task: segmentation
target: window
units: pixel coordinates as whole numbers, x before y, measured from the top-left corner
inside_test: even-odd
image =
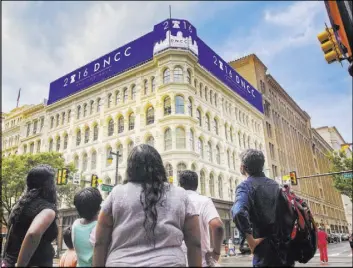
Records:
[[[205,179],[205,174],[203,170],[201,170],[200,175],[201,192],[202,195],[205,195],[206,194]]]
[[[108,122],[108,136],[112,136],[114,133],[114,120],[112,119],[111,118]]]
[[[197,119],[199,123],[200,128],[202,125],[201,113],[200,109],[197,109]]]
[[[247,144],[248,142],[248,148],[250,148],[250,144],[251,144],[250,140],[250,136],[248,136]]]
[[[171,130],[172,129],[168,128],[165,130],[164,137],[164,147],[165,151],[173,149],[172,148],[172,141]]]
[[[275,159],[275,153],[274,144],[270,143],[269,144],[270,154],[272,159]]]
[[[235,164],[236,160],[235,153],[233,152],[232,156],[233,166],[234,171],[236,168],[236,162]]]
[[[36,134],[37,130],[38,122],[36,119],[33,124],[33,134]]]
[[[124,103],[127,102],[128,98],[128,90],[126,87],[123,91],[123,101]]]
[[[27,145],[24,145],[23,148],[23,153],[26,154],[27,152]],[[51,152],[51,150],[48,151]]]
[[[90,129],[87,127],[85,130],[84,139],[84,143],[88,143],[89,141]]]
[[[154,147],[154,140],[153,136],[149,136],[146,140],[146,143],[151,146]]]
[[[205,99],[207,102],[208,98],[208,89],[209,88],[205,87]]]
[[[221,176],[219,176],[218,181],[219,198],[221,198],[222,200],[223,196],[223,181]]]
[[[243,148],[246,148],[246,136],[247,135],[243,134]]]
[[[52,152],[53,150],[53,139],[50,139],[49,142],[49,152]]]
[[[165,169],[166,169],[167,177],[172,177],[173,175],[173,168],[171,164],[167,163]]]
[[[67,149],[68,143],[68,134],[65,134],[64,137],[64,149],[63,147],[64,150]]]
[[[199,138],[198,141],[198,151],[200,155],[201,158],[205,158],[204,157],[203,142],[201,138]]]
[[[39,139],[37,142],[36,152],[39,153],[40,152],[41,142]],[[33,143],[33,145],[34,145],[34,144]]]
[[[239,146],[241,149],[241,133],[238,133],[238,140]]]
[[[135,121],[135,117],[134,113],[131,113],[129,116],[129,130],[133,130],[134,129]]]
[[[217,106],[217,97],[218,97],[216,93],[215,94],[214,101],[216,108]]]
[[[171,113],[171,100],[169,96],[167,96],[164,100],[164,115],[170,115]]]
[[[40,130],[41,132],[44,126],[44,117],[42,117],[41,120]],[[70,112],[70,111],[69,110],[69,112]],[[69,122],[69,121],[68,120],[68,122]]]
[[[124,130],[124,117],[122,116],[120,116],[118,120],[118,133],[122,133]]]
[[[96,169],[97,156],[97,152],[95,151],[93,151],[91,157],[91,169]]]
[[[131,90],[131,99],[134,100],[136,99],[136,86],[134,85],[132,85]]]
[[[210,119],[209,114],[206,114],[206,123],[208,131],[210,131],[211,127],[210,123]]]
[[[100,112],[101,108],[101,100],[99,97],[97,100],[97,112]]]
[[[195,145],[194,140],[194,133],[192,129],[190,131],[189,141],[190,143],[190,148],[193,152],[195,150],[194,143]]]
[[[151,80],[151,92],[154,93],[155,91],[156,86],[155,81],[155,77],[152,77]]]
[[[216,118],[214,120],[214,132],[218,135],[219,132],[218,127],[218,122]]]
[[[230,127],[230,139],[232,143],[233,141],[233,131],[234,131],[232,127]]]
[[[177,128],[176,129],[176,148],[179,149],[185,149],[186,145],[185,138],[185,130],[183,128],[179,127]]]
[[[212,145],[210,141],[208,143],[207,150],[208,160],[209,162],[213,162],[212,149]]]
[[[115,105],[118,105],[120,102],[120,91],[116,91],[115,94]]]
[[[220,164],[220,161],[221,163],[220,158],[220,149],[218,145],[216,147],[216,160],[217,164],[221,165]]]
[[[117,152],[118,151],[120,155],[118,161],[120,163],[122,163],[123,159],[123,152],[124,154],[123,149],[123,145],[121,144],[119,144],[117,148]]]
[[[56,116],[56,127],[60,126],[59,125],[60,120],[59,115],[58,113]]]
[[[210,93],[209,100],[210,98],[210,103],[213,104],[213,92],[211,89],[210,91],[209,95]]]
[[[214,180],[214,176],[212,172],[210,175],[209,187],[210,189],[210,194],[213,198],[215,195]]]
[[[80,119],[81,111],[81,106],[78,106],[77,109],[77,117],[75,118]]]
[[[228,131],[227,133],[228,127],[226,123],[224,130],[225,128],[225,138],[227,142],[228,140]]]
[[[93,130],[93,141],[96,141],[98,138],[98,126],[99,125],[95,124]]]
[[[189,116],[193,117],[191,116],[193,116],[193,106],[192,108],[193,105],[192,100],[189,96],[188,101],[188,112]]]
[[[105,156],[106,162],[106,166],[110,166],[112,163],[111,162],[107,160],[111,153],[112,149],[110,146],[106,148],[106,158]]]
[[[112,95],[113,94],[109,93],[107,99],[108,97],[107,102],[107,107],[110,108],[112,107]]]
[[[167,68],[168,69],[164,70],[163,75],[163,83],[166,84],[170,82],[170,70]]]
[[[92,99],[90,102],[90,115],[94,114],[93,113],[94,106],[94,102]]]
[[[271,125],[267,122],[266,121],[266,126],[268,137],[272,138],[272,132]]]
[[[61,140],[59,136],[56,141],[56,151],[59,152],[60,150],[60,146]]]
[[[193,163],[191,166],[191,170],[194,171],[196,171],[196,165]]]
[[[187,73],[187,83],[190,84],[191,84],[191,72],[188,68]]]
[[[230,152],[231,151],[227,150],[227,157],[228,167],[231,168],[231,159]]]
[[[186,170],[187,168],[185,164],[183,163],[179,163],[177,166],[177,176],[179,176],[180,172]]]
[[[273,177],[276,178],[278,175],[277,170],[277,166],[273,165],[272,166]]]
[[[65,112],[63,112],[62,115],[62,120],[61,124],[64,125],[65,121]]]
[[[178,67],[175,67],[174,72],[174,82],[183,82],[183,72],[182,68]]]
[[[76,134],[76,146],[79,146],[81,141],[81,130],[78,130]]]
[[[76,155],[74,158],[74,165],[77,170],[79,167],[79,157]]]
[[[147,109],[146,119],[147,125],[153,124],[154,122],[154,109],[152,106]]]
[[[34,150],[34,143],[31,143],[30,146],[30,154],[33,154]]]
[[[148,81],[146,78],[144,81],[144,94],[147,95],[148,93]]]
[[[27,131],[26,136],[28,137],[30,133],[30,131],[31,123],[28,123],[27,126]]]
[[[86,152],[83,156],[82,161],[82,171],[86,171],[87,169],[87,163],[88,159],[87,154]]]
[[[128,156],[129,156],[134,146],[134,142],[132,141],[131,140],[128,144],[128,148],[126,149],[128,149],[127,154],[128,152]]]
[[[175,113],[178,114],[184,114],[184,98],[181,96],[176,96],[175,101]]]

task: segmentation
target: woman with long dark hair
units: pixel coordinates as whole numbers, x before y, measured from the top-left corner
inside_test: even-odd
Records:
[[[10,267],[14,267],[16,263],[18,267],[32,266],[49,267],[53,267],[54,250],[51,244],[53,240],[57,238],[58,232],[56,221],[57,206],[56,204],[57,198],[55,182],[55,171],[50,165],[38,165],[28,172],[26,183],[27,187],[24,193],[14,207],[9,217],[8,235],[5,248],[4,257],[5,266]]]
[[[113,267],[140,266],[179,267],[186,266],[185,256],[181,248],[182,242],[184,238],[188,252],[188,265],[201,267],[201,256],[200,233],[198,216],[195,209],[189,200],[186,191],[180,187],[169,185],[161,157],[155,148],[145,144],[134,147],[129,156],[127,162],[126,179],[123,185],[116,185],[103,205],[98,218],[95,247],[93,257],[93,266],[109,266]]]

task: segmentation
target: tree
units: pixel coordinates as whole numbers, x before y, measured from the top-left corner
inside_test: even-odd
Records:
[[[1,161],[2,163],[2,184],[1,182],[2,197],[0,202],[2,209],[0,210],[1,216],[1,223],[7,225],[7,218],[15,204],[25,190],[26,184],[26,177],[29,171],[34,167],[40,164],[48,164],[55,169],[64,168],[68,168],[71,174],[76,170],[72,163],[66,164],[64,159],[61,153],[51,152],[46,152],[44,153],[17,155],[12,155],[8,157],[3,157]],[[80,189],[80,186],[73,184],[71,179],[67,185],[57,186],[58,202],[58,206],[64,204],[70,207],[73,205],[73,198],[76,191]]]
[[[348,157],[345,151],[344,150],[340,150],[338,151],[334,151],[330,153],[329,153],[328,157],[331,163],[331,167],[330,171],[332,172],[347,171],[352,170],[353,165],[352,156]],[[333,175],[334,179],[334,184],[335,188],[339,190],[342,194],[347,195],[350,199],[352,202],[353,183],[352,178],[346,178],[342,175],[341,174],[337,175]]]

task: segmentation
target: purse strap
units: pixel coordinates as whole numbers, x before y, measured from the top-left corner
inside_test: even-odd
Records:
[[[3,260],[5,256],[5,254],[7,250],[9,238],[10,234],[12,231],[13,224],[11,223],[6,236],[6,240],[1,256],[2,254],[1,259]]]

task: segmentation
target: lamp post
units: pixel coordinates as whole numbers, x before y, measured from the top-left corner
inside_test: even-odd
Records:
[[[115,153],[111,151],[110,152],[110,153],[107,159],[108,161],[108,163],[112,163],[113,159],[113,155],[117,156],[116,157],[116,168],[115,181],[114,186],[117,185],[118,179],[118,171],[119,157],[121,156],[118,150],[116,153]]]

